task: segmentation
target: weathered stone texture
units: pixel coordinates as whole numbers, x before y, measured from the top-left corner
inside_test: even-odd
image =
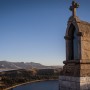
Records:
[[[76,65],[75,63],[69,63],[65,65],[64,64],[63,71],[62,75],[71,76],[79,76],[80,74],[80,70],[79,72],[80,68],[79,64]]]
[[[68,21],[65,37],[64,37],[66,41],[66,61],[64,61],[64,64],[62,72],[59,80],[60,84],[60,90],[90,90],[90,23],[89,23],[85,21],[80,20],[77,16],[71,16]],[[73,9],[75,8],[74,6]]]
[[[61,90],[90,90],[90,77],[75,77],[65,76],[61,76],[59,77],[59,81],[60,87],[59,85],[60,89]]]
[[[80,23],[78,23],[79,32],[83,33],[82,34],[81,39],[81,58],[82,60],[85,59],[83,60],[87,59],[90,60],[90,23],[84,21],[80,21]]]
[[[81,40],[81,48],[82,56],[81,54],[82,58],[83,59],[85,60],[86,59],[90,60],[90,40]],[[90,38],[90,37],[89,36],[89,38]],[[82,39],[83,39],[83,38],[82,37]]]
[[[65,76],[69,76],[78,77],[82,76],[80,77],[86,77],[84,76],[89,77],[90,77],[90,63],[89,65],[90,62],[86,62],[82,60],[80,61],[82,62],[74,63],[76,62],[72,63],[70,63],[66,62],[68,63],[63,66],[63,70],[61,74]]]

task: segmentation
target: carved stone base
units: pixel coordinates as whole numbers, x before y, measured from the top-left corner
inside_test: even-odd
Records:
[[[59,79],[59,89],[62,90],[90,90],[90,77],[78,77],[64,76],[60,76]]]
[[[79,77],[90,77],[90,61],[89,59],[87,63],[87,60],[86,62],[82,60],[78,61],[79,60],[76,61],[72,60],[70,61],[66,61],[64,66],[63,67],[62,73],[61,74],[62,76],[66,76]]]

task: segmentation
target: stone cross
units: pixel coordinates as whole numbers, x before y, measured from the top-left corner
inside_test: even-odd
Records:
[[[79,6],[79,4],[74,1],[76,0],[72,1],[72,7],[71,5],[69,9],[72,11],[72,16],[75,17],[76,17],[76,8],[80,7]]]

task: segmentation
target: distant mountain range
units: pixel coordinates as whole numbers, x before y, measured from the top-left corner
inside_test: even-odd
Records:
[[[22,62],[12,62],[4,61],[0,61],[0,69],[30,69],[34,68],[41,69],[51,69],[62,68],[62,66],[46,66],[39,63],[30,62],[26,63]]]

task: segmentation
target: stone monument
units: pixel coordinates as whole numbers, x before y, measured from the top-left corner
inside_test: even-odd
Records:
[[[64,38],[65,38],[66,42],[66,60],[62,63],[64,63],[63,69],[59,78],[59,86],[60,90],[90,90],[90,23],[89,23],[85,21],[80,20],[76,15],[76,10],[79,6],[79,4],[74,1],[72,1],[72,6],[70,6],[70,10],[72,11],[72,14],[68,21],[67,25],[66,34]]]

